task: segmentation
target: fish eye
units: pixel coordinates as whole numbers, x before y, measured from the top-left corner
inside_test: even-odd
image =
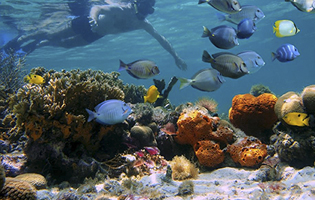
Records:
[[[260,10],[257,10],[257,12],[260,12]]]
[[[261,59],[260,55],[259,57],[258,55],[258,59]]]
[[[299,117],[302,115],[298,114],[298,118]]]
[[[237,1],[233,1],[233,4],[236,5],[239,3]]]

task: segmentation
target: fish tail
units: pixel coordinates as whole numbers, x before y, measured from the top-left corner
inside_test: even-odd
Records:
[[[219,22],[222,22],[226,20],[226,15],[225,15],[221,13],[216,13],[217,19],[218,17]]]
[[[203,33],[201,37],[209,37],[211,34],[210,30],[206,27],[204,25],[203,27]]]
[[[306,116],[308,117],[304,119],[303,120],[304,125],[309,126],[310,126],[309,122],[310,120],[310,116]]]
[[[272,57],[272,61],[274,61],[275,60],[277,56],[276,57],[276,53],[273,52],[271,53]]]
[[[148,102],[147,101],[147,97],[145,95],[144,97],[144,103]]]
[[[206,3],[208,1],[206,0],[199,0],[198,4]]]
[[[273,33],[275,33],[277,29],[274,25],[273,28]]]
[[[211,57],[209,53],[205,50],[203,51],[202,60],[203,62],[212,63],[214,62],[213,58]]]
[[[120,66],[118,70],[119,71],[125,70],[127,66],[122,60],[118,60],[120,61]]]
[[[182,89],[190,85],[192,81],[190,80],[192,79],[188,79],[179,77],[178,78],[180,82],[180,89]]]
[[[88,112],[89,116],[87,122],[88,122],[92,121],[95,117],[95,113],[92,111],[88,109],[84,109]]]

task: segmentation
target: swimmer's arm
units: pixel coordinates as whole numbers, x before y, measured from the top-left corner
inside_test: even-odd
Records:
[[[143,22],[143,29],[156,39],[165,50],[167,51],[174,57],[176,65],[181,69],[184,70],[188,69],[186,64],[178,55],[175,51],[171,44],[170,43],[164,36],[160,35],[154,27],[145,19]]]
[[[90,18],[97,22],[99,15],[103,14],[107,14],[110,11],[114,11],[115,9],[120,10],[122,10],[122,7],[118,4],[113,4],[109,5],[101,5],[101,6],[99,5],[93,6],[90,11]]]

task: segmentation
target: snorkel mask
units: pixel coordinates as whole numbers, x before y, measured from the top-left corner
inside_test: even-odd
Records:
[[[154,12],[154,8],[153,7],[155,4],[155,0],[134,0],[133,4],[135,9],[137,18],[140,20],[144,20],[148,14],[152,14]]]

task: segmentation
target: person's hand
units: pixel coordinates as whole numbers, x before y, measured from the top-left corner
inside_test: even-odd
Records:
[[[178,57],[175,59],[175,62],[179,69],[184,70],[188,69],[187,68],[187,65],[184,60]]]
[[[98,24],[96,20],[91,17],[88,17],[89,21],[89,22],[91,29],[92,32],[96,32],[96,30],[98,26]]]

